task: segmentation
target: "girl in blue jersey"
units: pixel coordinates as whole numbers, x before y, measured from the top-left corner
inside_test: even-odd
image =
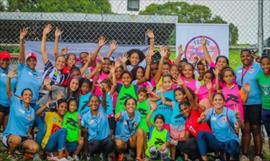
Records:
[[[237,157],[239,157],[239,150],[240,146],[239,139],[237,134],[240,128],[241,123],[239,118],[238,120],[234,111],[228,108],[224,107],[225,101],[224,96],[220,93],[216,93],[213,97],[213,101],[212,103],[214,107],[205,112],[201,114],[201,116],[198,121],[200,122],[205,121],[209,121],[212,131],[212,135],[208,132],[204,131],[199,132],[197,141],[198,143],[199,150],[204,161],[208,161],[207,154],[209,152],[219,152],[223,151],[231,157],[226,159],[233,160],[237,160]]]
[[[1,95],[0,100],[0,126],[4,125],[3,126],[3,129],[5,129],[7,124],[9,114],[10,106],[11,102],[10,102],[9,98],[13,93],[15,91],[16,81],[17,80],[15,77],[11,78],[11,89],[9,93],[7,93],[7,86],[8,72],[10,72],[11,71],[9,67],[11,59],[10,53],[6,51],[2,51],[1,53],[0,51],[0,91]]]
[[[30,104],[32,100],[32,92],[29,88],[25,88],[22,92],[20,97],[12,96],[12,101],[10,111],[10,116],[8,122],[7,127],[4,132],[2,141],[4,145],[8,148],[8,155],[9,153],[8,159],[18,160],[14,157],[14,152],[17,147],[22,147],[25,153],[35,154],[38,153],[39,147],[39,145],[31,138],[33,137],[29,135],[30,130],[33,125],[35,117],[35,113],[33,108],[30,105]]]
[[[88,135],[87,141],[88,145],[88,154],[93,158],[93,154],[102,153],[103,155],[103,159],[107,161],[108,154],[112,152],[114,146],[113,142],[110,137],[110,131],[108,118],[106,112],[106,107],[104,108],[100,107],[101,103],[98,96],[94,95],[92,95],[89,100],[88,106],[89,105],[90,106],[90,110],[85,114],[82,117],[81,125],[85,128],[86,128]]]
[[[136,156],[137,154],[136,160],[138,161],[142,161],[144,143],[145,141],[145,134],[143,130],[139,128],[138,130],[137,128],[141,119],[139,111],[136,110],[137,102],[134,98],[129,98],[124,102],[125,107],[125,111],[123,111],[115,115],[115,118],[117,122],[115,136],[115,140],[116,148],[119,154],[118,159],[119,161],[124,159],[123,158],[123,153],[127,148],[128,146],[133,149],[136,149]]]
[[[82,78],[80,81],[80,91],[79,102],[78,111],[81,115],[82,116],[90,110],[88,109],[90,109],[88,105],[89,99],[91,95],[92,82],[90,82],[90,80],[86,78]]]
[[[164,115],[165,119],[165,125],[167,128],[168,129],[171,121],[172,111],[172,102],[175,101],[174,90],[172,89],[173,87],[173,80],[171,75],[167,74],[162,76],[162,86],[161,90],[157,92],[161,99],[160,98],[157,102],[158,107],[153,114],[152,118],[153,118],[158,114],[160,114]]]

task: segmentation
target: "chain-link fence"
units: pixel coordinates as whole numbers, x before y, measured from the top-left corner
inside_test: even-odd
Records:
[[[133,11],[127,11],[127,0],[108,0],[111,3],[112,11],[116,15],[92,14],[42,13],[0,13],[0,43],[4,46],[8,44],[17,44],[19,29],[24,26],[29,27],[30,32],[26,40],[40,40],[42,27],[47,23],[51,23],[55,26],[60,26],[64,32],[61,38],[61,41],[68,42],[95,42],[100,35],[104,35],[110,40],[115,39],[121,44],[146,44],[147,42],[145,31],[150,28],[154,30],[156,37],[156,45],[162,45],[166,44],[175,45],[173,40],[175,28],[175,24],[179,15],[168,9],[168,13],[164,13],[162,9],[155,12],[155,16],[138,16],[139,12]],[[258,0],[233,0],[235,1],[227,0],[222,1],[218,0],[139,0],[140,4],[140,11],[145,10],[149,5],[154,3],[159,4],[164,4],[168,2],[186,2],[190,5],[198,4],[200,5],[207,6],[210,10],[211,17],[215,17],[219,16],[222,20],[235,25],[238,30],[238,39],[237,43],[230,46],[232,48],[240,48],[248,46],[242,44],[248,44],[249,47],[258,47]],[[270,47],[270,1],[264,1],[263,9],[264,35],[264,45]],[[51,34],[49,40],[53,40],[53,34]],[[195,10],[193,14],[197,14]],[[170,17],[166,15],[174,15]]]

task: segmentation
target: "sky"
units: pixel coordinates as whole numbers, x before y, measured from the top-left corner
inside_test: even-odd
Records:
[[[179,1],[173,0],[140,0],[140,10],[144,10],[149,4],[154,3],[160,4],[168,2],[178,2],[182,1],[194,4],[194,3],[208,6],[211,10],[214,15],[221,16],[225,20],[234,24],[238,27],[239,33],[239,39],[238,43],[246,43],[255,44],[257,43],[258,23],[258,0],[177,0]],[[133,12],[127,11],[127,0],[109,0],[112,6],[113,12],[121,14],[138,14],[138,12]],[[264,0],[264,38],[270,37],[270,0]]]

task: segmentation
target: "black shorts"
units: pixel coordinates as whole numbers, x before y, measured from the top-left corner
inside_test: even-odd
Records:
[[[244,105],[244,119],[245,123],[249,122],[252,125],[260,125],[262,123],[261,116],[262,107],[261,104],[257,104],[259,105]]]
[[[2,143],[7,149],[9,146],[8,142],[9,138],[12,134],[8,135],[4,137],[3,136]],[[21,139],[21,143],[18,148],[22,148],[22,147],[26,140],[29,140],[29,138],[25,136],[19,136]]]
[[[110,117],[109,119],[108,117],[109,125],[109,126],[111,130],[115,130],[116,124],[115,117]]]
[[[0,112],[4,113],[4,115],[8,115],[10,111],[10,107],[8,106],[6,106],[0,105]]]

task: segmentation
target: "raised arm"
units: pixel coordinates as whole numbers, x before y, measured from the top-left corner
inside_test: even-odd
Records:
[[[102,105],[104,109],[105,112],[107,110],[107,106],[106,95],[106,91],[104,87],[102,86],[101,85],[102,95]]]
[[[179,65],[182,58],[184,51],[183,53],[183,49],[182,45],[179,45],[178,50],[178,54],[176,59],[175,62],[176,65]]]
[[[55,33],[54,48],[54,53],[55,59],[59,54],[59,40],[60,36],[62,33],[62,32],[59,27],[56,27]]]
[[[96,59],[96,58],[101,48],[105,45],[106,41],[106,38],[104,36],[100,36],[98,40],[98,43],[96,48],[93,53],[92,57],[92,61],[94,61],[95,63]]]
[[[19,60],[20,64],[25,64],[25,48],[24,44],[25,40],[25,36],[27,35],[28,31],[28,29],[26,28],[24,28],[20,30],[19,43],[20,55]]]
[[[151,118],[153,113],[157,108],[157,104],[154,102],[149,102],[149,104],[151,108],[150,112],[148,114],[146,119],[147,121],[147,125],[150,129],[152,125],[151,121]]]
[[[43,30],[41,45],[41,52],[44,65],[45,64],[47,63],[49,59],[48,60],[48,55],[46,49],[46,43],[47,35],[51,32],[52,28],[51,24],[49,24],[45,26]]]
[[[162,70],[164,61],[164,57],[165,57],[167,53],[165,48],[163,46],[161,49],[160,47],[160,52],[161,58],[159,63],[157,72],[154,78],[155,78],[155,82],[157,85],[160,79],[162,74]]]
[[[11,80],[14,76],[15,78],[16,72],[16,68],[13,69],[13,70],[8,73],[7,82],[6,87],[6,91],[8,98],[11,98],[12,94],[11,85]]]
[[[152,50],[149,50],[147,55],[145,59],[146,61],[146,68],[144,77],[142,79],[138,80],[138,83],[142,83],[148,81],[150,78],[151,66],[150,68],[152,57],[154,53]]]
[[[118,45],[116,40],[112,40],[110,44],[110,49],[106,56],[106,57],[110,58],[115,50],[118,48]]]
[[[202,37],[201,44],[204,54],[205,58],[208,64],[211,64],[212,60],[211,61],[211,57],[208,51],[206,44],[206,40],[207,39],[203,38]]]
[[[154,41],[154,34],[152,30],[148,30],[147,33],[147,35],[149,39],[150,44],[149,49],[150,50],[154,51],[155,46]]]

